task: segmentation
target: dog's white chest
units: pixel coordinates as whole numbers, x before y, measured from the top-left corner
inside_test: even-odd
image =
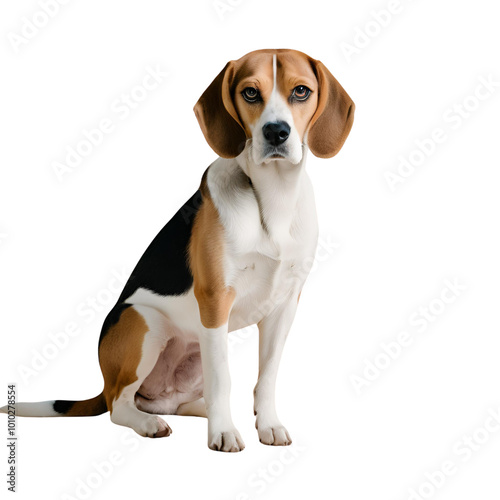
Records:
[[[229,329],[234,330],[258,322],[292,294],[298,295],[308,274],[315,255],[318,228],[313,193],[307,176],[298,187],[299,191],[290,207],[281,201],[286,200],[286,193],[276,191],[276,200],[271,196],[266,200],[249,185],[247,177],[238,172],[238,165],[223,160],[211,166],[208,181],[224,229],[225,243],[224,273],[227,285],[235,290],[235,299],[230,316]]]
[[[257,253],[249,253],[238,260],[237,268],[233,273],[232,286],[236,292],[236,297],[230,317],[230,330],[241,328],[258,322],[292,294],[298,294],[306,278],[308,269],[297,264],[300,259],[277,260]]]
[[[241,319],[244,323],[251,324],[278,305],[290,294],[299,293],[307,276],[309,269],[307,265],[303,265],[306,261],[302,253],[294,258],[289,254],[284,260],[257,253],[250,253],[239,258],[236,265],[237,269],[233,271],[232,286],[236,292],[236,297],[233,312],[245,312],[245,317]],[[252,315],[252,321],[248,321],[248,315]]]

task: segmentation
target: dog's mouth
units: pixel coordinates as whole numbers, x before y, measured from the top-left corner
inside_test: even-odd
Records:
[[[282,160],[287,159],[287,152],[286,148],[269,147],[264,150],[263,159],[264,162],[267,163],[272,160]]]

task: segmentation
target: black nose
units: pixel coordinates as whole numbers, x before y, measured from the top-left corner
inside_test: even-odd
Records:
[[[286,122],[282,121],[276,122],[270,122],[266,123],[263,127],[263,133],[266,140],[273,146],[277,146],[285,142],[289,136],[290,132],[290,126]]]

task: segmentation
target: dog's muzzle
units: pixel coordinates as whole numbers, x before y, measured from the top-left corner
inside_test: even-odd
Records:
[[[290,135],[291,127],[284,121],[277,121],[275,122],[267,122],[262,128],[262,132],[265,140],[264,145],[263,156],[265,160],[278,159],[285,159],[288,155],[288,146],[285,144]]]

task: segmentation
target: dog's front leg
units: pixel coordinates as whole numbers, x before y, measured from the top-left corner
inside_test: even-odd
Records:
[[[285,301],[278,306],[267,316],[259,322],[259,376],[254,392],[254,411],[256,415],[256,427],[258,431],[260,441],[264,444],[273,445],[289,445],[292,441],[288,432],[281,423],[277,415],[275,405],[275,387],[279,364],[286,338],[292,324],[297,307],[298,293],[292,293]]]
[[[230,410],[230,388],[231,384],[228,363],[228,317],[229,311],[225,312],[221,306],[220,297],[214,299],[217,303],[199,298],[201,319],[203,324],[200,334],[200,344],[204,383],[204,396],[208,420],[208,448],[219,451],[234,452],[243,450],[245,445],[239,433],[233,423]],[[225,323],[214,326],[221,322],[214,320],[214,316],[224,317]]]

